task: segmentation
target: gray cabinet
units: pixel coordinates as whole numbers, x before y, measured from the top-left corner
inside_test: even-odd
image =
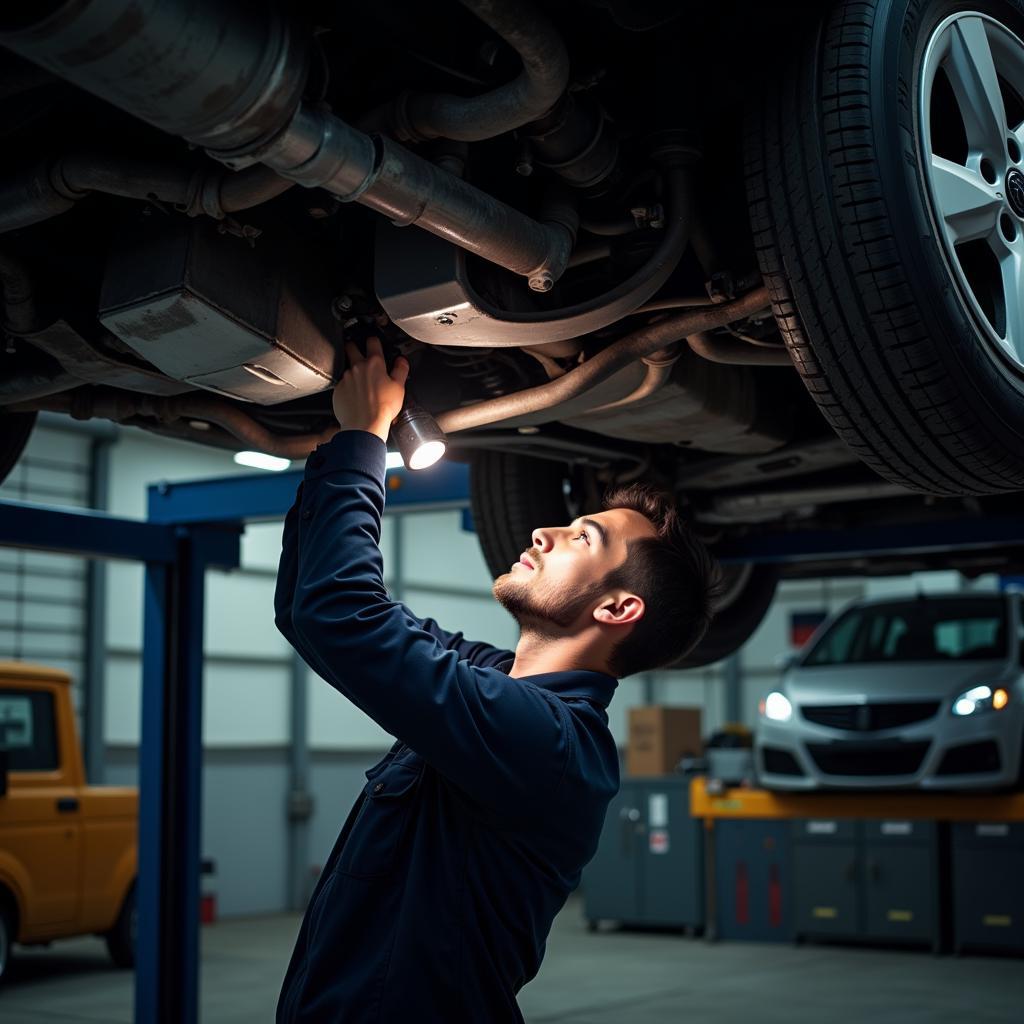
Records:
[[[714,872],[715,934],[718,939],[754,941],[791,941],[793,934],[791,899],[791,859],[790,826],[786,821],[754,819],[719,819],[714,824]]]
[[[933,822],[892,820],[864,822],[864,934],[872,938],[889,941],[929,943],[938,947],[940,935],[937,825]]]
[[[816,819],[793,822],[793,858],[795,913],[795,925],[797,934],[840,937],[854,937],[862,931],[859,850],[862,823],[850,820]]]
[[[617,797],[610,803],[597,854],[584,871],[583,888],[586,920],[594,925],[602,919],[637,925],[701,928],[704,922],[703,877],[703,853],[701,823],[689,816],[689,779],[680,777],[625,779]]]
[[[938,911],[939,884],[937,831],[935,823],[909,820],[861,821],[838,819],[813,819],[793,822],[793,853],[795,929],[798,936],[932,944],[937,949],[940,942]]]
[[[1024,823],[994,822],[954,823],[952,837],[953,926],[955,951],[973,947],[1024,951]]]

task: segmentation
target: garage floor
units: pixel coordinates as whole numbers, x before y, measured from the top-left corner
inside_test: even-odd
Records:
[[[529,1024],[671,1024],[681,1021],[739,1024],[828,1020],[832,1024],[964,1024],[1019,1024],[1024,997],[1024,972],[1020,959],[934,957],[927,953],[826,947],[707,943],[672,935],[614,932],[591,935],[583,927],[579,902],[573,899],[556,922],[540,976],[521,993],[520,1002]],[[0,1019],[6,1024],[131,1021],[131,975],[111,969],[101,941],[83,938],[38,951],[21,950],[8,987],[0,995]],[[223,922],[203,929],[202,1020],[205,1024],[249,1024],[272,1020],[277,990],[300,918],[290,915]]]

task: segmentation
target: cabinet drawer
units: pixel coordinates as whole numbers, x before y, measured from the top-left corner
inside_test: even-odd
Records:
[[[1024,847],[1024,822],[992,822],[956,822],[953,827],[953,843],[955,847],[974,847],[981,846],[989,848],[1013,847],[1018,848]]]
[[[935,841],[937,834],[936,822],[893,818],[864,821],[865,838],[868,843],[880,845],[894,844],[899,845],[927,845]]]
[[[793,821],[793,842],[802,844],[835,843],[849,843],[858,839],[861,833],[861,822],[851,819],[816,818]]]
[[[954,943],[958,950],[967,947],[987,947],[1017,950],[1024,949],[1024,880],[1021,875],[1021,851],[1015,848],[987,849],[968,846],[953,850],[953,883]]]
[[[872,938],[900,941],[935,942],[937,927],[938,888],[935,873],[935,849],[923,844],[878,843],[866,847],[864,871],[865,901],[865,934]]]

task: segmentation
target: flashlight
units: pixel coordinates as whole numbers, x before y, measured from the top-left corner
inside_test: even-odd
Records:
[[[391,436],[398,447],[406,467],[411,470],[419,470],[427,468],[437,462],[445,453],[447,445],[445,436],[432,415],[426,411],[413,399],[407,396],[406,400],[391,429]]]

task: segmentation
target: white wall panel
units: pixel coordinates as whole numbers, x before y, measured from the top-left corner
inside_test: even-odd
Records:
[[[0,658],[13,658],[68,669],[74,681],[72,700],[78,704],[78,689],[84,669],[86,573],[86,562],[83,558],[0,547]],[[91,453],[89,438],[36,426],[22,456],[0,488],[0,499],[10,499],[52,506],[81,507],[87,504]]]
[[[145,519],[148,485],[163,481],[183,481],[249,474],[255,471],[233,463],[233,452],[151,435],[137,428],[126,428],[111,453],[111,481],[109,507],[112,514]]]
[[[237,747],[286,745],[289,741],[290,717],[290,672],[287,666],[225,663],[219,662],[206,663],[204,670],[204,743],[208,745]]]
[[[82,600],[82,586],[84,582],[84,560],[79,560],[78,565],[72,569],[70,574],[62,570],[53,574],[37,572],[31,573],[31,579],[25,579],[30,574],[19,570],[16,564],[8,564],[0,565],[0,593],[8,596],[18,592],[19,586],[23,588],[26,600],[41,601],[54,600],[68,602]],[[24,554],[27,552],[14,552]]]
[[[10,623],[19,619],[30,630],[35,627],[42,627],[74,631],[84,629],[84,606],[80,604],[76,606],[63,602],[55,602],[42,595],[27,594],[21,601],[0,597],[0,622]]]
[[[0,567],[6,570],[28,573],[51,574],[58,578],[67,578],[68,584],[85,581],[85,560],[77,556],[2,547],[0,551]]]
[[[254,523],[247,526],[241,540],[241,556],[242,564],[248,567],[259,568],[276,571],[280,557],[283,520],[263,523]]]
[[[961,575],[954,571],[936,571],[932,572],[917,572],[909,576],[889,577],[867,580],[865,590],[868,597],[896,596],[900,597],[914,594],[920,591],[925,593],[954,592],[961,589]]]
[[[141,651],[143,640],[144,582],[144,568],[141,564],[110,561],[107,565],[107,612],[106,633],[108,646],[118,648],[129,648]]]
[[[289,737],[289,694],[290,674],[287,666],[250,664],[242,665],[213,661],[204,665],[203,737],[205,745],[238,747],[287,745]],[[133,746],[140,741],[142,659],[129,653],[120,653],[107,658],[107,697],[105,709],[105,739],[108,744]]]
[[[209,571],[206,576],[205,625],[205,648],[207,652],[222,655],[236,654],[248,657],[263,655],[277,657],[285,656],[289,649],[286,641],[274,625],[274,608],[273,603],[275,579],[238,573]]]
[[[482,556],[476,533],[461,530],[461,514],[458,510],[445,512],[405,514],[401,516],[403,564],[403,575],[406,585],[443,585],[476,588],[488,593],[493,579]]]
[[[106,696],[104,710],[104,734],[106,743],[116,745],[138,745],[140,734],[141,685],[141,661],[138,657],[129,655],[108,656],[106,667]]]
[[[309,673],[309,701],[308,734],[310,748],[318,750],[372,750],[387,749],[395,740],[339,692],[317,675]]]

